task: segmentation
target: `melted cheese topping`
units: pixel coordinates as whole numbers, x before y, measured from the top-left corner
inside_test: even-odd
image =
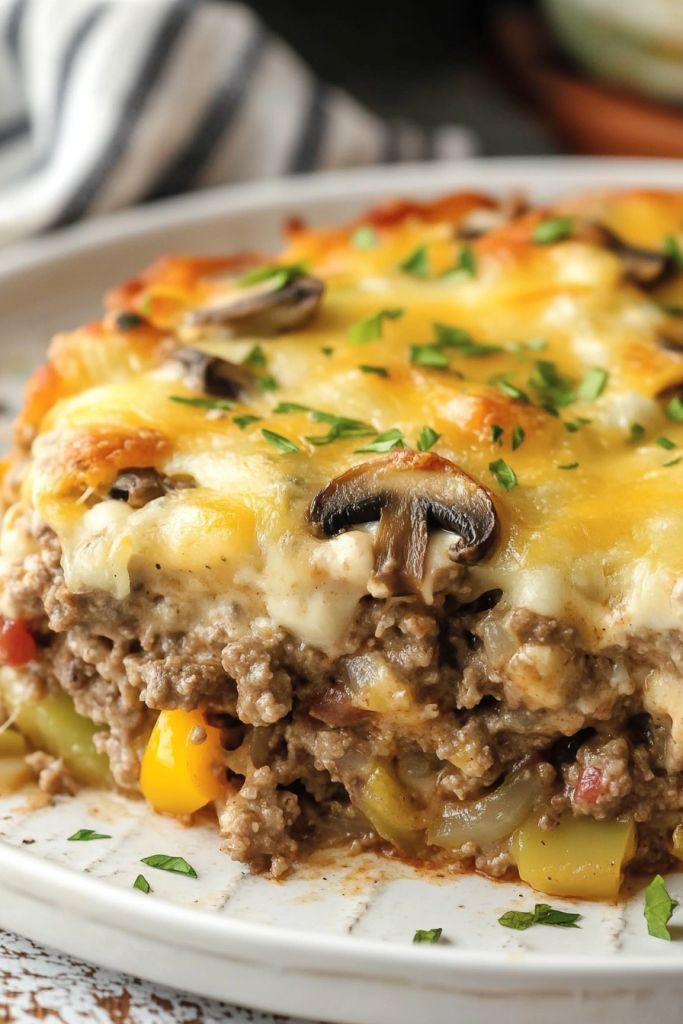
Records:
[[[575,231],[573,237],[538,245],[532,238],[537,223],[560,213],[606,223],[626,241],[661,249],[667,235],[683,246],[683,195],[632,193],[584,198],[521,216],[468,244],[474,272],[447,273],[461,258],[456,226],[472,210],[492,204],[479,196],[454,197],[426,208],[408,204],[369,214],[371,247],[359,249],[351,229],[293,232],[280,262],[306,261],[327,286],[321,307],[309,325],[274,337],[233,337],[226,328],[192,326],[188,312],[217,305],[235,290],[234,261],[168,259],[114,293],[106,320],[54,340],[49,361],[30,386],[22,425],[37,432],[23,480],[22,500],[58,533],[67,585],[74,591],[103,590],[122,600],[136,584],[170,576],[182,581],[190,605],[199,595],[230,596],[253,616],[265,615],[311,644],[330,651],[340,642],[368,586],[372,563],[372,528],[319,540],[307,524],[306,511],[315,492],[341,471],[377,456],[357,453],[374,435],[317,445],[308,439],[330,429],[304,411],[276,412],[279,403],[294,403],[364,422],[377,434],[396,428],[411,448],[426,425],[439,435],[433,450],[453,461],[493,491],[501,524],[500,540],[486,561],[470,570],[474,592],[501,587],[511,604],[575,623],[592,650],[642,629],[681,629],[683,598],[677,582],[683,574],[683,461],[683,424],[667,417],[662,393],[683,383],[683,353],[661,343],[675,319],[664,307],[683,306],[683,275],[679,272],[648,293],[627,280],[620,256]],[[171,399],[197,397],[167,360],[177,341],[238,363],[262,354],[258,375],[271,379],[230,410],[213,412]],[[152,465],[165,475],[190,474],[199,486],[172,492],[137,510],[106,496],[119,470]],[[414,346],[435,346],[435,322],[455,327],[496,350],[477,353],[455,347],[431,349],[447,359],[447,369],[415,362]],[[354,345],[348,327],[383,310],[402,311],[382,321],[380,337]],[[434,537],[424,591],[428,601],[447,557],[447,544]],[[580,381],[596,367],[608,373],[599,396],[581,398]],[[514,470],[518,485],[506,491],[491,467],[499,459]],[[146,322],[127,331],[116,327],[121,307],[139,312]],[[567,405],[537,385],[544,373],[562,381]],[[298,450],[285,453],[267,441],[264,428],[293,441]],[[421,246],[425,273],[409,273],[400,265]],[[4,550],[10,556],[12,512],[6,522]],[[246,415],[259,418],[245,425],[234,419]]]

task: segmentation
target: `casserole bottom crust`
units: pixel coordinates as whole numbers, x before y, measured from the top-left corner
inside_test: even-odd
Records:
[[[466,573],[454,564],[448,584],[428,608],[419,598],[363,599],[340,656],[331,658],[263,618],[249,621],[225,600],[199,607],[179,598],[181,582],[161,572],[158,589],[140,583],[123,602],[97,593],[73,594],[66,589],[56,536],[28,510],[19,524],[31,553],[13,564],[4,581],[6,603],[15,617],[36,624],[41,656],[15,676],[16,683],[34,694],[61,688],[71,696],[78,711],[101,726],[95,744],[108,755],[115,783],[127,791],[137,790],[142,755],[158,709],[208,709],[207,721],[219,727],[230,793],[216,804],[227,851],[253,868],[280,876],[312,846],[343,842],[378,846],[459,870],[473,867],[497,877],[515,873],[511,835],[532,810],[539,827],[551,836],[567,810],[576,818],[636,822],[638,844],[629,853],[633,869],[665,868],[673,862],[672,833],[681,820],[683,751],[667,718],[657,716],[653,682],[683,662],[683,645],[678,634],[643,633],[597,654],[584,651],[574,630],[561,622],[507,605],[494,590],[472,601]],[[546,688],[536,710],[527,708],[535,678]],[[514,697],[522,685],[527,707]]]

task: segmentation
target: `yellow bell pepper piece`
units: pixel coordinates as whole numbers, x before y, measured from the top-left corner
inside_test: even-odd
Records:
[[[389,841],[399,849],[409,853],[416,853],[424,843],[424,812],[420,812],[414,805],[408,792],[398,781],[390,767],[382,763],[377,763],[363,785],[358,802],[361,811],[368,818],[376,832],[383,838]]]
[[[624,864],[634,856],[636,845],[636,830],[633,822],[600,821],[589,817],[575,817],[570,813],[563,815],[557,828],[549,831],[541,830],[533,815],[513,834],[512,853],[521,879],[547,895],[599,900],[614,899],[618,896]]]
[[[175,815],[183,815],[192,813],[218,797],[225,787],[220,730],[207,724],[202,712],[177,709],[160,712],[144,753],[141,766],[140,785],[143,794],[156,811]],[[192,742],[195,729],[202,729],[207,737],[201,742]]]

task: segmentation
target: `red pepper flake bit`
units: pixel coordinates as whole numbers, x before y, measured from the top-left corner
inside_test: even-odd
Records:
[[[8,620],[0,618],[0,664],[5,666],[16,667],[22,666],[34,659],[37,653],[37,645],[31,633],[23,621]]]

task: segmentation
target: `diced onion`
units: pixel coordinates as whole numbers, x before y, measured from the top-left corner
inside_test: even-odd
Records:
[[[430,822],[426,840],[431,844],[453,850],[458,849],[467,843],[473,843],[482,848],[499,842],[509,836],[528,815],[536,801],[546,788],[536,767],[526,765],[516,770],[494,791],[474,801],[458,803],[449,802],[442,805]]]

